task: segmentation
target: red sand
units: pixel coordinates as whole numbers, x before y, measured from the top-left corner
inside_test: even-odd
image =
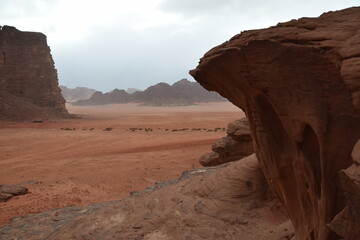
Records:
[[[128,196],[131,191],[141,190],[156,183],[176,178],[185,170],[200,166],[197,161],[200,156],[210,151],[211,144],[217,139],[227,134],[223,131],[213,132],[213,128],[224,128],[231,121],[244,117],[244,113],[230,103],[208,103],[195,106],[179,107],[145,107],[134,104],[123,104],[87,107],[68,106],[69,113],[82,114],[82,119],[61,120],[39,123],[20,123],[0,122],[0,184],[19,184],[28,188],[30,193],[26,195],[15,197],[4,203],[0,203],[0,224],[7,222],[13,217],[26,214],[35,213],[51,209],[75,205],[85,205],[97,202],[117,200]],[[137,130],[133,132],[129,128],[150,128],[154,131]],[[185,129],[190,129],[183,131],[172,131],[172,129]],[[207,129],[199,131],[191,130],[193,128]],[[112,128],[112,131],[104,131],[105,128]],[[60,128],[68,128],[76,130],[64,130]]]

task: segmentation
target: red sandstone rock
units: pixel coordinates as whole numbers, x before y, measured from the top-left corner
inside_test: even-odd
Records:
[[[250,141],[252,140],[250,131],[248,119],[246,118],[241,118],[243,119],[236,120],[228,124],[227,129],[227,134],[232,138],[237,141]]]
[[[228,124],[227,128],[227,132],[228,136],[218,139],[211,147],[213,152],[206,154],[199,159],[199,163],[203,166],[214,166],[233,161],[239,160],[254,153],[253,145],[247,118],[242,118],[244,119],[236,120]]]
[[[36,112],[37,117],[67,117],[68,115],[65,105],[65,101],[61,95],[61,91],[58,85],[57,71],[54,67],[54,63],[44,34],[32,32],[22,32],[13,27],[3,26],[0,30],[0,97],[3,101],[0,104],[0,119],[25,119],[30,117],[26,114],[33,116]],[[28,107],[21,110],[21,105],[25,105]]]
[[[26,194],[28,191],[28,189],[24,187],[13,185],[0,185],[0,202],[3,202],[11,198],[11,197]]]
[[[220,159],[220,158],[219,154],[215,152],[210,152],[212,153],[208,153],[200,157],[199,162],[202,166],[215,166],[221,164]]]
[[[345,192],[345,196],[347,200],[347,205],[334,219],[329,225],[329,227],[341,236],[348,240],[355,240],[360,239],[360,139],[355,146],[352,153],[352,157],[354,161],[352,165],[348,168],[340,171],[340,179],[341,185]]]
[[[355,144],[360,137],[360,8],[351,8],[340,11],[326,13],[317,18],[303,18],[279,24],[275,27],[261,30],[247,31],[235,36],[229,41],[211,50],[202,58],[198,67],[190,73],[203,86],[209,90],[215,90],[245,111],[249,121],[256,152],[262,169],[271,186],[287,209],[295,229],[297,240],[307,240],[358,239],[359,227],[357,218],[349,218],[345,225],[336,224],[347,216],[357,214],[359,191],[358,180],[358,164],[350,157]]]

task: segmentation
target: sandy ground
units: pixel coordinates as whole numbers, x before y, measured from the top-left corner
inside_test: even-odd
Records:
[[[123,104],[88,107],[67,106],[70,113],[81,114],[81,119],[43,121],[43,123],[34,123],[28,122],[20,123],[0,122],[0,184],[19,184],[28,188],[31,193],[21,196],[15,197],[4,203],[0,203],[0,224],[7,222],[10,218],[21,215],[40,212],[51,209],[75,205],[81,206],[97,202],[117,200],[128,196],[131,191],[141,190],[156,183],[176,178],[185,170],[198,167],[198,157],[210,151],[210,145],[217,139],[227,134],[222,129],[214,132],[214,128],[225,128],[228,122],[244,117],[244,113],[230,103],[208,103],[195,106],[179,107],[160,107],[138,106],[134,104]]]

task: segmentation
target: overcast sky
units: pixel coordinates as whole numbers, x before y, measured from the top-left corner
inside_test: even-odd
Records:
[[[0,25],[7,25],[14,26],[23,31],[37,31],[46,34],[58,72],[60,84],[70,87],[84,86],[103,91],[109,91],[115,88],[124,89],[132,87],[143,89],[159,82],[166,82],[171,84],[183,78],[194,81],[187,71],[196,67],[199,59],[211,48],[227,40],[236,34],[244,30],[263,28],[275,25],[279,22],[283,22],[302,17],[316,17],[325,12],[360,5],[360,0],[220,0],[0,0]]]

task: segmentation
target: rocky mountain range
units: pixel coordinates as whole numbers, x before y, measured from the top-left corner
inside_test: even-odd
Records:
[[[111,92],[103,93],[97,90],[88,100],[80,100],[72,104],[75,105],[98,105],[118,103],[127,103],[131,102],[142,103],[143,105],[166,106],[181,106],[192,105],[198,102],[215,102],[228,101],[215,92],[210,92],[206,90],[198,83],[189,81],[187,79],[183,79],[171,85],[164,83],[159,83],[150,87],[143,91],[136,91],[130,94],[128,91],[116,89]]]

